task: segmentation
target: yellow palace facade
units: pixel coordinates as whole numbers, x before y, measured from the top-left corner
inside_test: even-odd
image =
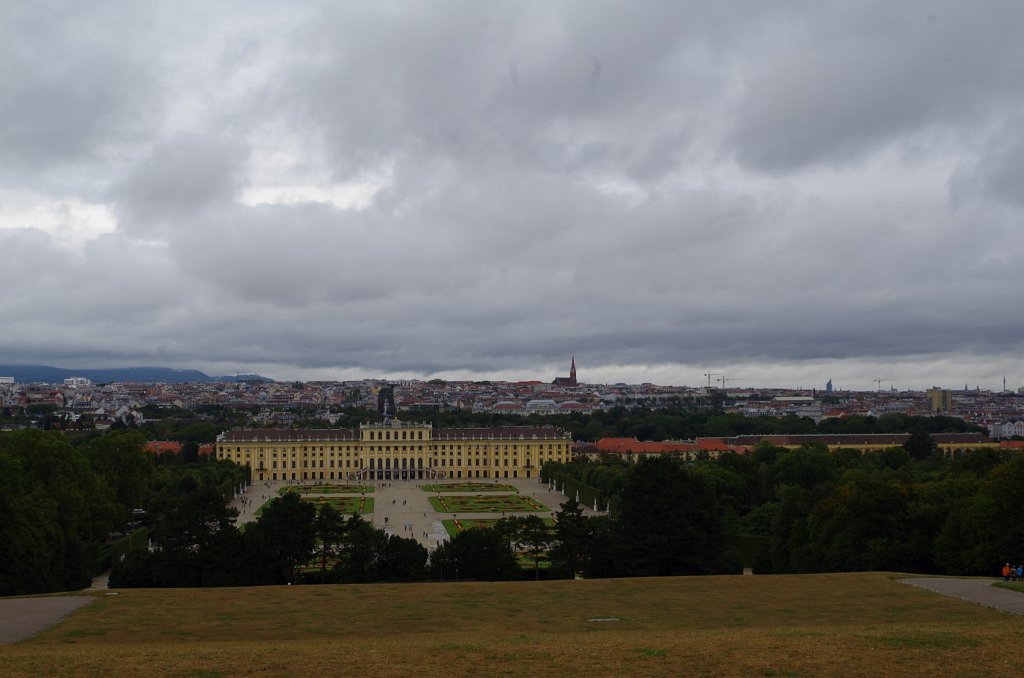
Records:
[[[252,480],[380,480],[536,478],[545,461],[568,462],[571,455],[571,434],[550,426],[516,426],[493,428],[434,429],[430,423],[392,420],[386,422],[361,424],[359,429],[238,429],[219,434],[216,444],[216,457],[251,467]]]

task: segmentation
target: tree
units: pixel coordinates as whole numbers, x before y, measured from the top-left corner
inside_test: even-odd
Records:
[[[348,519],[345,530],[346,536],[341,549],[341,557],[336,567],[336,571],[342,582],[371,582],[376,580],[387,541],[387,534],[375,528],[358,514],[355,514]]]
[[[12,474],[0,486],[3,528],[0,543],[5,549],[4,564],[0,569],[6,581],[0,581],[0,589],[12,593],[75,589],[86,586],[96,571],[100,545],[121,518],[111,490],[106,481],[93,470],[86,455],[79,449],[72,447],[61,433],[37,431],[0,432],[0,475]]]
[[[136,432],[114,432],[95,438],[86,446],[85,451],[93,468],[103,476],[109,486],[113,488],[116,500],[126,512],[141,507],[143,499],[149,490],[154,473],[152,457],[144,451],[145,440],[141,434]]]
[[[446,572],[448,577],[457,579],[502,580],[515,579],[519,573],[515,557],[504,535],[496,529],[476,528],[463,531],[438,546],[432,558],[432,565],[435,570]]]
[[[314,522],[315,550],[320,564],[321,582],[325,581],[326,577],[328,560],[337,557],[346,534],[346,526],[344,517],[329,503],[324,503],[319,507]]]
[[[426,565],[429,555],[427,549],[414,539],[400,537],[396,535],[387,535],[380,561],[375,581],[414,581],[422,579],[426,576]],[[377,530],[378,533],[385,534],[382,530]]]
[[[667,458],[656,458],[639,461],[622,490],[619,523],[619,536],[624,551],[623,574],[637,576],[665,576],[669,575],[711,573],[719,571],[724,548],[721,520],[716,497],[703,477]]]
[[[262,568],[271,583],[289,583],[294,582],[297,568],[308,563],[313,553],[315,540],[314,523],[316,509],[311,503],[302,501],[297,493],[287,491],[284,495],[269,502],[259,519],[248,527],[245,534],[255,540],[256,550],[262,561]]]
[[[556,571],[564,573],[570,578],[583,571],[588,558],[589,536],[588,520],[583,514],[582,506],[574,499],[570,499],[562,504],[556,515],[555,531],[550,555],[552,566]]]
[[[938,446],[928,433],[921,431],[916,431],[911,433],[908,439],[904,442],[903,447],[912,458],[919,460],[928,458],[938,450]]]
[[[918,572],[921,568],[908,551],[910,522],[906,494],[894,485],[877,478],[858,472],[815,508],[810,521],[812,548],[816,554],[818,567],[827,571],[902,570],[910,569]]]

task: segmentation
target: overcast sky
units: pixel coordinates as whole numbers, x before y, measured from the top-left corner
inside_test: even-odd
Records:
[[[726,374],[727,385],[877,387],[964,387],[1024,387],[1024,268],[1024,4],[1018,1],[596,2],[48,2],[7,0],[0,10],[0,363],[41,363],[68,367],[173,366],[221,374],[255,371],[280,379],[399,377],[546,379],[565,374],[575,353],[581,381],[699,385],[707,371]]]

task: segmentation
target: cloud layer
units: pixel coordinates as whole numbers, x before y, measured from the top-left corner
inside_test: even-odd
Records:
[[[849,387],[868,388],[880,376],[911,386],[1023,380],[1024,316],[1018,313],[1024,173],[1024,45],[1015,33],[1024,18],[1019,2],[885,2],[729,3],[450,3],[246,3],[245,7],[196,3],[6,3],[0,15],[0,248],[6,272],[0,303],[0,353],[6,361],[80,365],[157,364],[227,370],[265,369],[282,378],[368,375],[547,377],[576,353],[584,380],[699,382],[706,367],[785,382],[841,375]]]

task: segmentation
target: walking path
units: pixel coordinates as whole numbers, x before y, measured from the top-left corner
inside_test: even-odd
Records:
[[[49,627],[76,610],[94,600],[94,596],[55,596],[53,597],[0,599],[0,645],[11,644],[30,637]]]
[[[421,489],[423,485],[482,481],[476,480],[422,480],[360,481],[373,487],[373,492],[366,495],[374,499],[374,511],[362,517],[392,535],[415,539],[428,548],[434,548],[449,537],[441,521],[453,519],[456,514],[437,512],[429,502],[430,493]],[[301,481],[294,483],[279,481],[256,481],[243,495],[231,501],[229,505],[239,510],[238,525],[256,520],[256,511],[267,501],[278,496],[279,488],[292,484],[310,484],[317,481]],[[569,497],[557,492],[549,490],[549,486],[534,479],[499,479],[497,483],[514,486],[522,496],[530,497],[549,508],[548,512],[532,513],[549,519]],[[458,519],[500,518],[503,514],[490,512],[472,513],[458,512]],[[507,512],[507,516],[527,516],[530,512]],[[583,506],[586,515],[595,514],[591,507]],[[322,481],[331,484],[341,484],[345,481]],[[460,493],[474,495],[478,492]],[[353,485],[361,484],[352,480]]]
[[[995,580],[988,578],[909,578],[898,580],[902,583],[927,589],[939,594],[957,598],[970,602],[1016,614],[1024,615],[1024,594],[1017,592],[992,586]]]
[[[91,584],[86,590],[105,590],[109,588],[109,578],[112,570],[107,570],[97,575],[92,579]]]

